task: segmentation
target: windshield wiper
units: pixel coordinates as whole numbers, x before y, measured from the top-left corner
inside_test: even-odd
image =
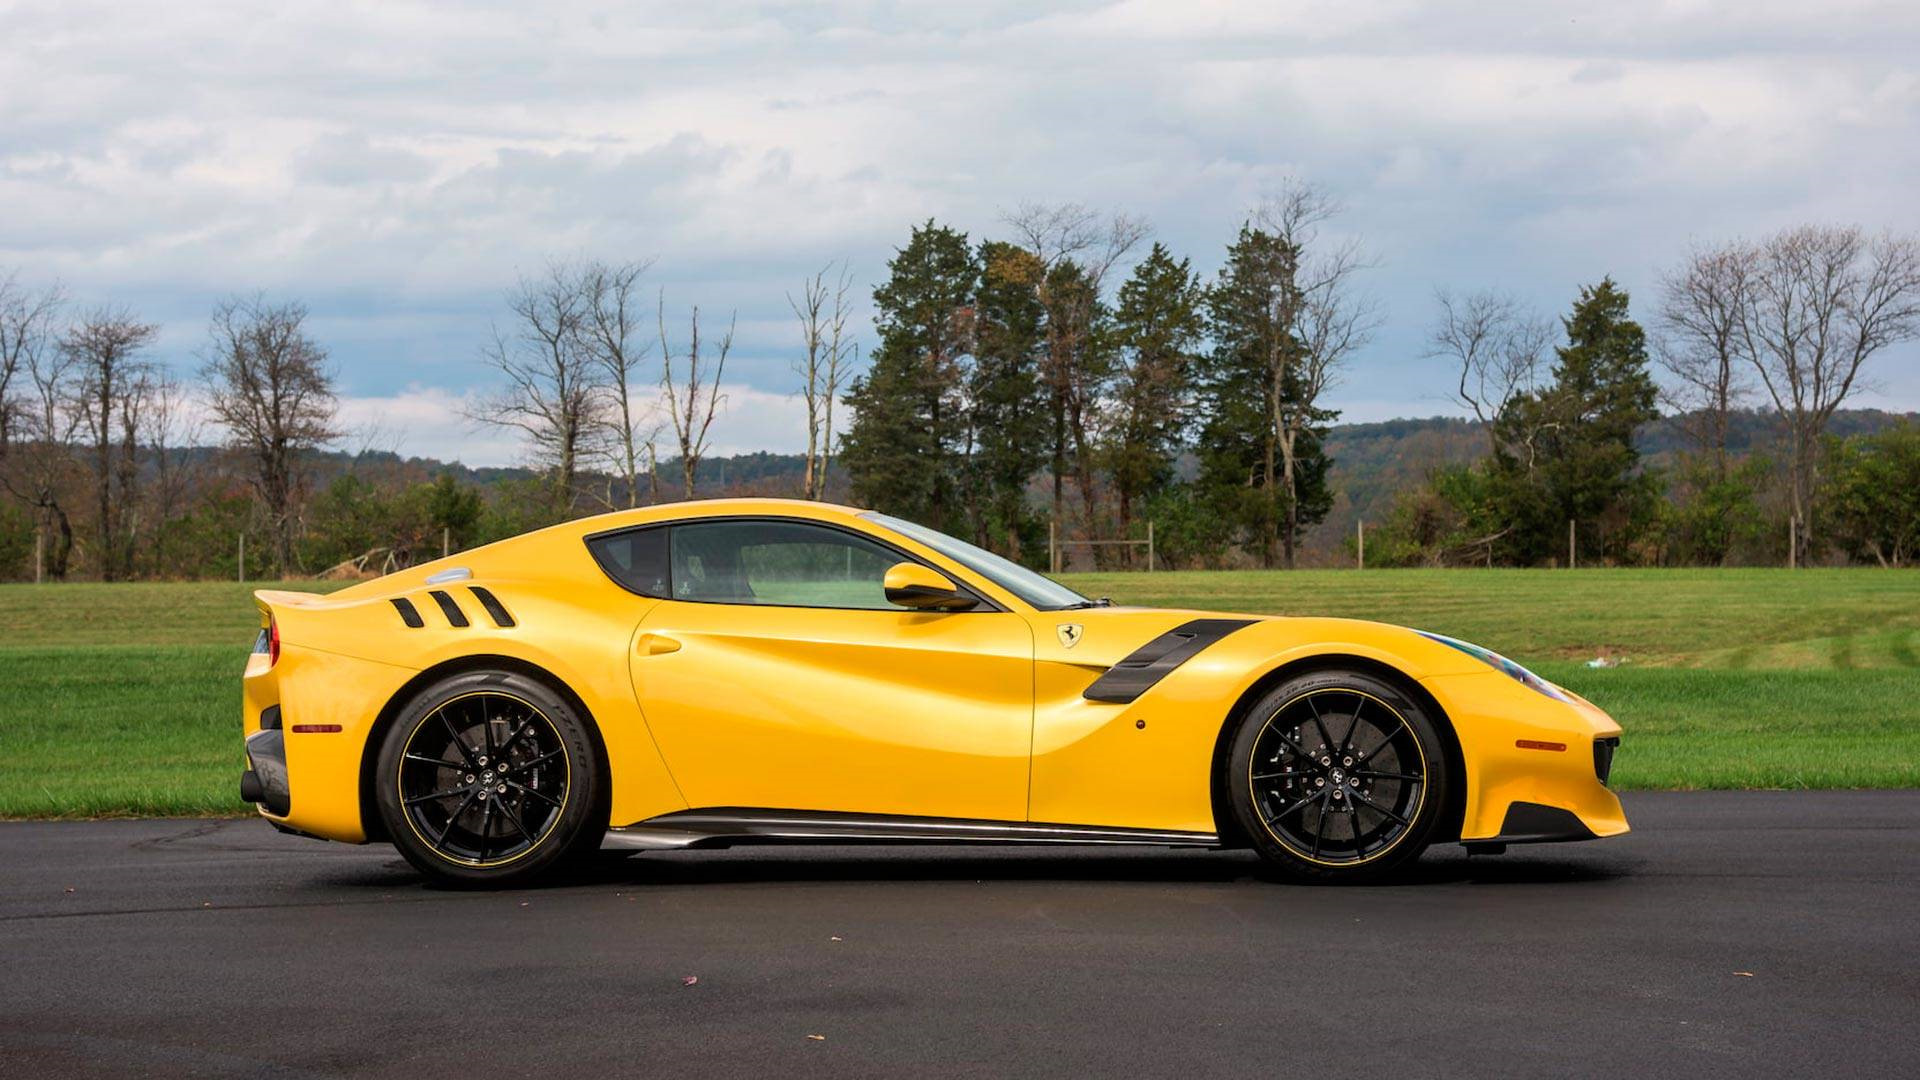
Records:
[[[1110,598],[1103,597],[1098,599],[1091,599],[1069,604],[1054,610],[1075,610],[1099,607],[1111,607],[1113,603]]]

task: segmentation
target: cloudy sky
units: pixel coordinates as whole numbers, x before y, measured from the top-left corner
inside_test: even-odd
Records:
[[[1158,238],[1211,274],[1247,206],[1290,176],[1309,178],[1345,200],[1344,229],[1363,237],[1380,262],[1367,281],[1390,320],[1331,401],[1353,420],[1448,413],[1445,372],[1419,355],[1436,285],[1503,288],[1557,314],[1579,285],[1612,273],[1648,312],[1658,275],[1692,242],[1752,236],[1803,220],[1920,229],[1920,7],[1909,2],[1315,3],[1275,2],[676,4],[14,3],[0,6],[0,273],[63,284],[80,303],[120,302],[165,325],[161,357],[190,372],[215,298],[240,290],[303,300],[336,363],[349,421],[379,426],[402,451],[497,464],[515,457],[512,441],[457,419],[459,401],[487,384],[477,356],[506,284],[554,256],[652,257],[669,306],[740,315],[718,449],[794,449],[801,437],[789,368],[796,337],[784,294],[821,263],[844,258],[869,286],[912,223],[934,217],[981,237],[1004,233],[1001,216],[1022,201],[1070,201],[1150,219]],[[1884,355],[1869,404],[1920,410],[1920,352]]]

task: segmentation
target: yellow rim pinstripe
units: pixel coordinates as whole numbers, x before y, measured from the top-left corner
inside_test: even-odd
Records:
[[[403,815],[411,832],[438,858],[451,864],[473,868],[488,869],[509,865],[539,850],[553,833],[571,800],[573,786],[570,755],[558,726],[537,706],[516,694],[498,689],[468,691],[450,698],[424,713],[409,732],[403,746],[403,752],[393,777],[396,791],[401,793]],[[404,789],[401,785],[400,774],[407,761],[404,751],[426,722],[449,706],[466,699],[481,696],[503,697],[518,703],[553,730],[562,756],[562,762],[568,782],[562,792],[561,805],[555,809],[551,823],[527,849],[504,859],[480,861],[449,856],[421,834],[414,822],[413,815],[406,812]]]
[[[1339,868],[1357,867],[1376,860],[1397,848],[1412,831],[1411,823],[1417,821],[1425,803],[1429,786],[1427,761],[1419,733],[1395,707],[1378,697],[1360,690],[1346,687],[1319,687],[1292,697],[1273,710],[1262,724],[1253,741],[1255,746],[1279,716],[1297,704],[1317,695],[1335,693],[1359,697],[1374,702],[1383,708],[1413,736],[1413,742],[1420,759],[1420,780],[1419,798],[1408,818],[1409,826],[1389,843],[1377,851],[1356,859],[1337,862],[1318,858],[1298,848],[1279,835],[1259,811],[1253,779],[1254,757],[1250,749],[1246,775],[1247,791],[1254,804],[1255,815],[1269,836],[1292,855],[1316,865]]]

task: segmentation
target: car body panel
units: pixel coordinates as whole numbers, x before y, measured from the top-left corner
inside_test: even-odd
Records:
[[[353,586],[331,595],[261,591],[256,599],[279,629],[280,662],[250,661],[245,681],[246,732],[254,732],[267,705],[282,705],[291,805],[279,824],[328,839],[367,840],[362,781],[379,720],[443,665],[511,663],[543,671],[577,697],[601,738],[611,779],[610,825],[623,826],[682,811],[731,806],[1215,833],[1214,762],[1224,726],[1253,693],[1302,665],[1363,663],[1395,672],[1433,698],[1457,741],[1466,775],[1461,840],[1495,839],[1514,804],[1564,808],[1596,836],[1626,831],[1618,800],[1595,776],[1592,740],[1617,736],[1620,728],[1589,702],[1542,695],[1462,651],[1403,627],[1353,620],[1104,606],[1064,611],[1036,610],[993,580],[844,506],[756,498],[664,505],[565,523]],[[986,599],[975,611],[873,611],[688,602],[641,597],[613,582],[588,553],[586,538],[599,532],[689,519],[727,517],[811,520],[877,537]],[[1126,704],[1086,699],[1087,687],[1144,643],[1198,618],[1248,619],[1178,665]],[[512,626],[497,625],[471,589],[486,588],[510,614]],[[465,627],[443,613],[436,589],[460,608]],[[422,626],[408,626],[393,600],[413,604]],[[339,725],[335,733],[298,730],[311,724]]]
[[[977,611],[955,613],[768,607],[660,601],[641,623],[641,636],[673,642],[672,651],[633,650],[633,682],[661,748],[690,804],[1017,820],[1025,818],[1032,723],[1032,637],[1028,620],[1013,612]]]

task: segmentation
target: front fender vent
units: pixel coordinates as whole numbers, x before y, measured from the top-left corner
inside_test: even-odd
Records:
[[[1151,640],[1115,664],[1085,689],[1082,695],[1087,700],[1121,704],[1130,703],[1186,661],[1212,644],[1254,621],[1230,619],[1200,619],[1190,621]]]

